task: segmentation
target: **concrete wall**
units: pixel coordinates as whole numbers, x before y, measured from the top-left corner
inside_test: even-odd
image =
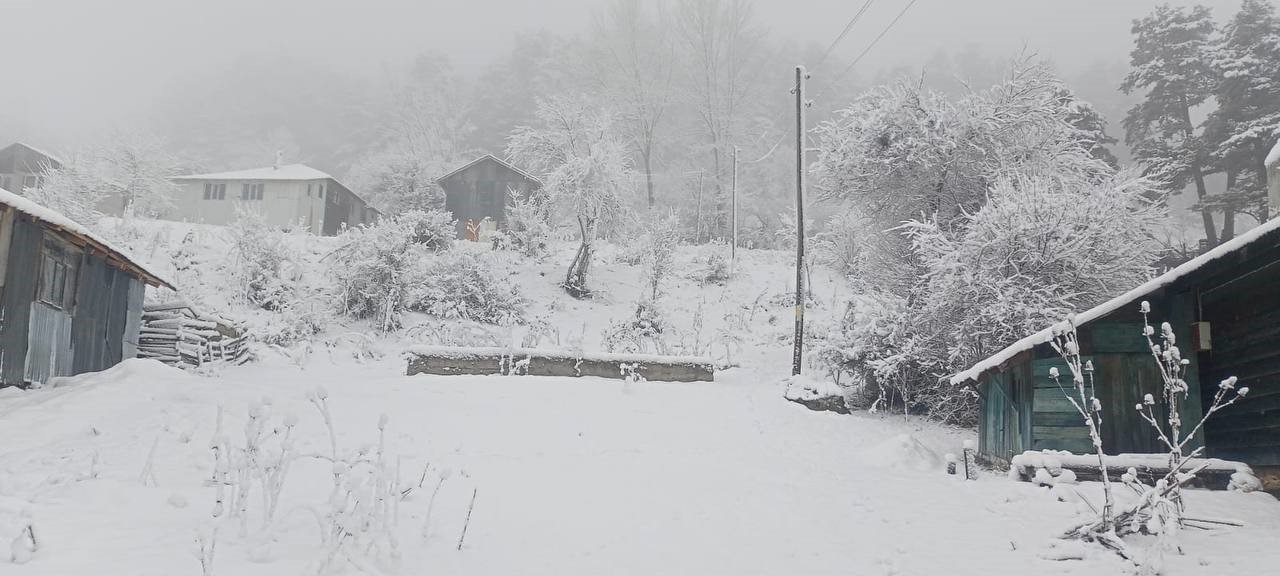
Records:
[[[197,180],[178,180],[179,190],[175,195],[173,218],[178,220],[219,225],[228,225],[235,221],[238,205],[263,214],[268,225],[279,227],[295,225],[300,222],[312,233],[321,234],[325,209],[325,199],[319,196],[320,187],[324,185],[326,192],[331,185],[326,179],[305,181],[250,181],[228,180],[211,181]],[[258,182],[263,183],[263,200],[241,200],[242,184]],[[206,182],[226,185],[225,198],[204,200],[204,187]]]

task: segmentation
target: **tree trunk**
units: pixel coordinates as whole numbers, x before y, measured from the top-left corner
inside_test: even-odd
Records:
[[[643,161],[646,180],[648,207],[651,211],[655,206],[655,198],[653,176],[651,166],[651,162],[652,150],[646,147],[642,152]]]
[[[1200,162],[1198,149],[1196,152],[1190,167],[1195,184],[1198,199],[1202,204],[1208,195],[1202,168]],[[1216,232],[1211,208],[1204,207],[1201,211],[1207,242],[1210,248],[1217,245],[1219,241]],[[1184,138],[1189,141],[1194,140],[1194,130],[1190,115],[1189,107],[1185,96],[1182,96],[1180,110],[1183,124]]]
[[[565,282],[563,286],[570,295],[576,298],[582,298],[591,295],[587,285],[589,266],[592,256],[592,235],[594,231],[594,224],[579,216],[578,220],[582,237],[580,246],[567,272]]]

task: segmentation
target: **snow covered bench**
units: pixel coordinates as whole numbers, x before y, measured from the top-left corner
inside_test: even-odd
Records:
[[[482,375],[498,374],[578,377],[587,376],[621,379],[638,376],[646,380],[691,382],[714,380],[714,362],[704,357],[647,355],[641,354],[581,353],[539,349],[484,347],[469,348],[437,346],[417,346],[407,350],[408,363],[407,374],[457,375],[461,374]]]
[[[1058,476],[1063,469],[1072,471],[1077,479],[1083,481],[1101,481],[1097,455],[1084,455],[1061,451],[1040,451],[1027,451],[1012,458],[1009,473],[1011,478],[1024,481],[1034,481],[1038,470],[1046,470],[1051,476]],[[1261,485],[1249,466],[1240,462],[1209,458],[1195,458],[1187,461],[1182,469],[1187,470],[1207,464],[1187,486],[1218,490],[1239,490],[1250,491],[1259,489]],[[1110,479],[1114,482],[1131,468],[1135,469],[1140,480],[1149,485],[1169,473],[1169,456],[1165,454],[1121,454],[1103,456]]]

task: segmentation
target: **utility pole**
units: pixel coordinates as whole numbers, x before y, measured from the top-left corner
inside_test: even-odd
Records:
[[[700,244],[701,238],[701,231],[703,223],[702,210],[703,180],[704,172],[700,169],[699,172],[696,215],[695,234],[695,244]]]
[[[731,269],[736,263],[736,249],[738,245],[738,222],[737,195],[738,159],[739,149],[735,144],[733,151],[733,165],[731,185],[731,207],[732,223],[731,227],[732,233],[731,256]]]
[[[795,326],[792,375],[800,375],[802,368],[803,337],[804,327],[804,277],[803,273],[805,241],[804,226],[804,206],[805,168],[804,161],[806,122],[805,115],[806,103],[804,99],[805,81],[808,76],[803,66],[797,66],[795,71],[796,77],[794,90],[796,110],[796,229],[797,237],[795,312]]]

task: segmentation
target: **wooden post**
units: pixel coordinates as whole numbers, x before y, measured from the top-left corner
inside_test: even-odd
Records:
[[[732,270],[736,265],[736,249],[738,245],[738,205],[737,200],[738,160],[739,148],[735,145],[733,151],[733,163],[731,185],[731,214],[732,220],[731,229],[732,233],[731,256],[730,261]]]
[[[702,213],[703,180],[704,174],[703,170],[699,170],[696,217],[695,232],[695,244],[700,244],[701,238],[701,232],[703,220]]]
[[[792,375],[799,375],[802,370],[804,315],[804,277],[803,273],[805,240],[804,227],[804,180],[805,117],[804,87],[807,76],[804,66],[796,66],[796,84],[794,88],[796,111],[796,231],[797,237],[795,305],[795,326]]]

